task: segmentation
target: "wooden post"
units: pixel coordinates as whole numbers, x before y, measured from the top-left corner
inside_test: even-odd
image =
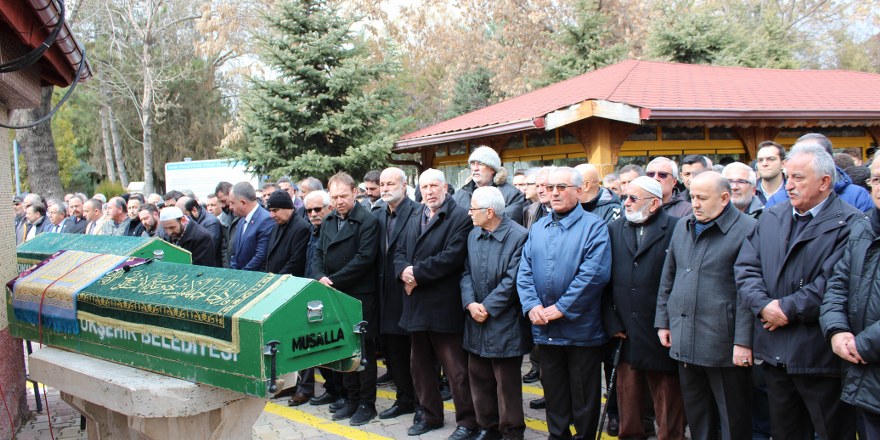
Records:
[[[601,175],[605,175],[613,172],[616,166],[620,149],[627,136],[638,127],[637,125],[620,122],[597,117],[592,117],[563,128],[572,133],[583,147],[587,157],[587,162],[594,165],[598,168]]]
[[[749,127],[732,127],[737,134],[742,142],[746,152],[746,157],[741,161],[747,164],[757,158],[757,146],[762,142],[774,139],[781,129],[777,126],[753,126]]]

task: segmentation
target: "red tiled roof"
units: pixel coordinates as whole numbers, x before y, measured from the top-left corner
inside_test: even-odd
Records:
[[[650,119],[680,119],[689,118],[710,119],[769,118],[839,118],[880,119],[880,74],[833,70],[792,70],[728,67],[647,61],[627,60],[448,120],[402,136],[403,141],[484,127],[509,124],[518,121],[532,121],[554,111],[591,99],[617,102],[650,110]]]

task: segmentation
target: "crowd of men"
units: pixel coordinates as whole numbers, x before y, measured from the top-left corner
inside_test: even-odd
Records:
[[[412,198],[406,172],[394,167],[368,173],[361,184],[343,171],[328,179],[327,190],[313,177],[296,183],[286,178],[263,186],[260,194],[248,182],[218,184],[203,206],[192,193],[170,191],[163,196],[132,194],[107,200],[75,194],[45,203],[35,193],[15,200],[18,243],[43,232],[157,236],[192,251],[193,263],[308,277],[360,300],[367,325],[365,368],[345,374],[322,369],[325,393],[316,396],[313,370],[305,371],[288,404],[329,405],[333,419],[355,425],[413,414],[409,435],[420,435],[444,426],[444,385],[451,392],[456,428],[450,439],[522,439],[525,429],[521,381],[542,381],[545,397],[528,404],[545,410],[550,439],[579,438],[594,438],[599,427],[603,363],[607,379],[615,349],[621,356],[608,405],[611,420],[605,430],[626,439],[683,439],[688,428],[692,439],[836,439],[880,438],[880,283],[875,275],[880,267],[880,161],[860,171],[854,161],[833,154],[831,142],[820,134],[806,134],[788,152],[772,140],[760,144],[754,165],[735,162],[715,167],[704,155],[685,156],[680,163],[658,156],[644,167],[629,164],[604,177],[594,165],[536,168],[509,176],[495,149],[477,147],[468,158],[471,176],[462,188],[450,188],[443,173],[433,168],[422,172]],[[396,402],[379,413],[376,407],[376,385],[390,380],[396,387]],[[377,353],[385,358],[388,378],[377,378]],[[533,371],[521,377],[522,361],[528,353]]]

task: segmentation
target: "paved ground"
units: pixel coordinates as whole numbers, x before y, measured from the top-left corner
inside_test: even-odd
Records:
[[[412,417],[408,415],[397,419],[381,420],[377,418],[363,426],[355,428],[349,426],[347,421],[333,422],[327,406],[312,406],[308,404],[293,408],[286,405],[287,397],[271,400],[253,427],[253,439],[266,440],[295,439],[349,439],[353,440],[376,439],[407,439],[406,429],[412,424]],[[86,439],[86,432],[79,430],[80,415],[60,399],[58,391],[48,387],[48,406],[55,440],[73,440]],[[543,411],[528,408],[528,402],[543,395],[543,391],[539,384],[523,385],[523,392],[527,429],[525,439],[539,439],[548,437]],[[29,406],[33,412],[31,418],[20,430],[16,436],[17,440],[39,440],[50,439],[49,420],[45,407],[41,413],[35,412],[35,402],[32,387],[29,386]],[[422,439],[446,439],[455,428],[452,401],[445,402],[446,424],[442,429],[430,432],[417,438]],[[391,385],[379,387],[377,409],[381,411],[391,406],[394,400],[394,390]],[[380,367],[380,375],[385,371]],[[614,437],[605,436],[608,440]]]

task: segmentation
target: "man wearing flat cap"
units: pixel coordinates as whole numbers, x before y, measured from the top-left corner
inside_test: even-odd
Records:
[[[270,235],[266,264],[264,270],[271,273],[280,274],[288,274],[303,277],[305,273],[306,252],[310,236],[308,223],[300,217],[294,215],[294,204],[288,193],[284,191],[274,191],[269,197],[266,203],[266,207],[276,224]]]
[[[623,340],[616,389],[620,420],[619,437],[624,438],[646,438],[648,434],[643,427],[642,397],[649,391],[652,398],[658,426],[657,435],[659,439],[684,439],[685,419],[677,365],[669,355],[669,349],[659,342],[654,325],[658,292],[665,258],[678,218],[668,215],[662,207],[662,189],[659,182],[646,176],[640,176],[630,181],[621,197],[625,208],[625,216],[608,225],[612,255],[611,278],[606,287],[606,306],[603,320],[608,334]]]
[[[471,180],[453,194],[453,200],[464,209],[470,209],[472,195],[476,188],[488,186],[495,186],[501,191],[505,201],[505,206],[504,214],[517,223],[523,225],[523,213],[525,205],[525,198],[523,193],[507,182],[508,173],[502,166],[501,160],[497,152],[488,146],[480,146],[473,151],[469,158],[468,162],[472,173]]]
[[[160,213],[160,224],[166,234],[166,238],[169,242],[185,249],[192,254],[192,263],[198,265],[218,267],[214,251],[214,243],[211,234],[203,227],[183,214],[182,210],[175,206],[171,206],[162,209]]]

